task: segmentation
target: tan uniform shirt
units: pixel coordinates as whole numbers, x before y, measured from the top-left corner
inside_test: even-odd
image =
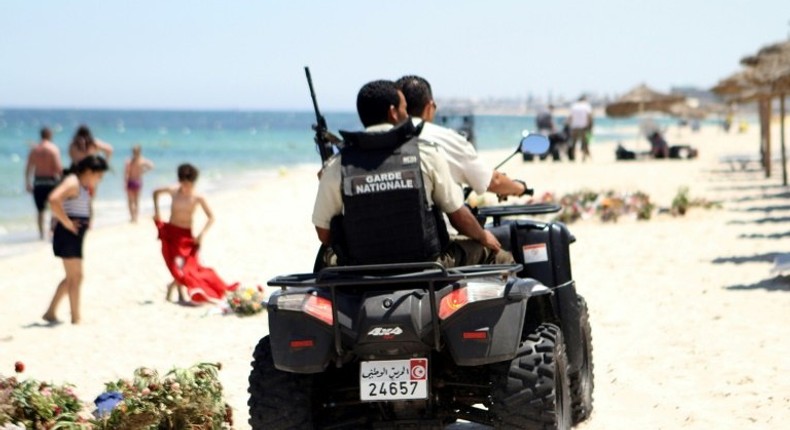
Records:
[[[448,164],[444,156],[436,145],[421,140],[419,146],[421,169],[425,191],[429,206],[437,205],[445,213],[453,213],[463,206],[463,197],[461,191],[452,178]],[[312,221],[315,226],[324,229],[329,229],[331,219],[336,215],[341,214],[343,209],[342,196],[341,156],[331,158],[324,168],[314,206]],[[392,124],[381,124],[365,129],[369,132],[383,132],[392,128]]]
[[[485,193],[491,181],[493,174],[493,169],[487,167],[479,157],[475,148],[466,138],[454,130],[431,123],[426,121],[420,134],[420,138],[436,144],[446,153],[451,175],[455,182],[462,185],[467,184],[478,194]],[[423,122],[420,118],[413,119],[415,126]]]

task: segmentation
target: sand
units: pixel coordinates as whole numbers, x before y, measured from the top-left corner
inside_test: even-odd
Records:
[[[593,160],[586,163],[522,162],[517,156],[501,169],[511,176],[523,179],[540,193],[547,191],[558,193],[585,189],[647,192],[657,205],[667,207],[680,186],[690,186],[691,196],[723,201],[722,210],[693,209],[683,218],[660,213],[647,223],[624,218],[613,224],[590,219],[569,225],[578,240],[572,247],[573,275],[589,304],[594,341],[595,384],[593,416],[579,429],[690,429],[781,428],[790,420],[790,323],[790,280],[770,273],[775,255],[790,251],[787,223],[790,219],[789,190],[781,185],[781,172],[766,180],[759,171],[732,171],[718,160],[721,155],[757,152],[757,131],[728,135],[710,127],[697,134],[668,132],[670,143],[685,141],[698,147],[702,155],[696,160],[615,162],[612,145],[594,145]],[[26,363],[24,376],[58,383],[73,382],[81,399],[90,401],[102,391],[103,383],[131,375],[135,368],[147,365],[162,372],[200,362],[222,362],[220,376],[239,429],[247,429],[247,379],[253,346],[268,332],[266,314],[244,318],[211,314],[212,307],[185,307],[163,301],[169,276],[162,262],[154,225],[144,215],[139,223],[99,228],[89,232],[85,248],[82,325],[45,326],[40,319],[64,270],[44,242],[22,254],[0,258],[0,374],[10,375],[16,360]],[[245,286],[263,285],[274,275],[311,270],[317,241],[310,220],[318,166],[293,167],[270,173],[257,186],[208,196],[217,220],[205,239],[201,260],[229,281],[239,281]],[[494,166],[507,152],[493,150],[482,155]],[[647,145],[632,139],[625,146],[645,151]],[[68,322],[68,305],[62,304],[58,317]]]

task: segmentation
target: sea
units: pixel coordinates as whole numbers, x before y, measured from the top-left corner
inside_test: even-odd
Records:
[[[279,170],[301,164],[319,164],[320,160],[313,138],[312,126],[316,121],[314,112],[264,111],[187,111],[131,110],[23,109],[0,109],[0,256],[10,253],[11,245],[36,242],[38,237],[33,199],[24,187],[24,171],[27,154],[31,146],[38,142],[40,129],[46,125],[54,132],[53,141],[59,147],[65,165],[69,164],[67,147],[78,126],[87,124],[95,137],[111,144],[114,149],[110,170],[105,176],[94,201],[94,212],[98,226],[128,221],[123,180],[124,162],[130,157],[132,145],[141,144],[143,156],[153,161],[156,167],[145,175],[143,193],[141,197],[141,217],[150,212],[152,207],[150,192],[154,188],[176,183],[176,169],[179,164],[189,161],[200,169],[199,188],[206,193],[247,186],[267,177],[273,177]],[[478,149],[515,149],[522,135],[522,131],[534,127],[534,116],[496,115],[475,115],[474,129]],[[594,143],[634,138],[621,132],[623,126],[636,126],[638,120],[599,118],[595,124]],[[329,130],[360,130],[361,125],[354,112],[324,112]],[[674,120],[663,119],[667,125]]]

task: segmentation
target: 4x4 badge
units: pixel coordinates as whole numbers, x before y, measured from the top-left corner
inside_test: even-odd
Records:
[[[399,335],[403,333],[403,330],[399,327],[393,327],[389,328],[381,327],[376,327],[369,331],[368,334],[370,336],[379,336],[390,337]]]

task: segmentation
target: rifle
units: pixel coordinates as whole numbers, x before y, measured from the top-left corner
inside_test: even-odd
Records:
[[[325,118],[320,112],[318,106],[309,68],[310,67],[305,66],[305,72],[309,87],[316,117],[316,124],[312,124],[312,128],[315,132],[314,140],[317,146],[322,162],[326,162],[334,153],[333,148],[333,144],[339,143],[341,140],[328,131]]]

